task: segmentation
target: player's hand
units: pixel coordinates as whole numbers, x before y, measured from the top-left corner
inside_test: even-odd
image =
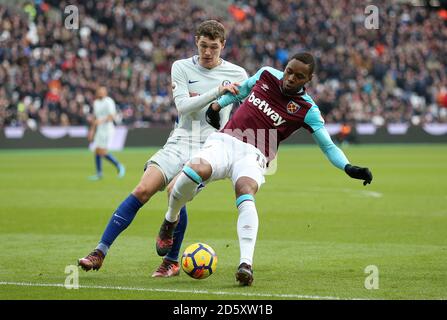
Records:
[[[353,166],[349,164],[347,164],[344,169],[347,174],[352,178],[357,179],[364,180],[363,185],[365,186],[368,184],[370,184],[373,178],[371,171],[367,168],[357,167],[359,166]]]
[[[220,106],[216,103],[212,103],[208,108],[206,112],[206,119],[207,123],[211,125],[213,127],[218,130],[220,129],[220,116],[219,112],[220,110]]]
[[[234,95],[240,94],[239,93],[239,88],[240,84],[237,82],[233,83],[231,83],[227,85],[224,86],[222,85],[219,86],[219,96],[220,96],[228,92]]]

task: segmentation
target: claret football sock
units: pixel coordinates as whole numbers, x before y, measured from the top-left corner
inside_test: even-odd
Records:
[[[120,233],[126,229],[130,224],[136,215],[137,211],[141,208],[143,204],[131,193],[120,205],[113,214],[104,232],[100,242],[96,248],[100,250],[106,255],[109,248]]]
[[[237,225],[237,230],[239,239],[240,249],[240,263],[246,263],[252,266],[258,228],[258,217],[256,208],[253,196],[249,195],[242,195],[237,199],[236,203],[238,208],[239,214]]]

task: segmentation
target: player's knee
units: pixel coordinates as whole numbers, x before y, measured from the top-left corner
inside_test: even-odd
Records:
[[[246,177],[242,177],[237,180],[235,187],[236,197],[241,197],[239,196],[244,195],[248,194],[251,195],[255,195],[257,191],[258,187],[257,182],[254,180],[250,178]]]
[[[132,192],[137,199],[143,204],[147,202],[157,191],[142,183],[139,183]]]
[[[140,202],[145,203],[156,193],[161,190],[165,186],[165,181],[161,169],[149,165],[149,166],[145,168],[145,171],[140,181],[133,191],[132,193],[137,197]]]
[[[101,156],[105,156],[107,153],[107,149],[103,148],[99,148],[99,147],[95,149],[96,153],[97,154]]]
[[[185,173],[185,169],[190,168],[187,170],[198,175],[201,179],[202,180],[197,182],[199,183],[209,179],[212,173],[212,168],[210,164],[208,163],[203,163],[205,162],[198,163],[190,162],[183,170]],[[189,170],[191,168],[192,172]]]

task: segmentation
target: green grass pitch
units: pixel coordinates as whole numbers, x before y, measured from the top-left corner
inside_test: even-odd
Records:
[[[266,177],[266,183],[256,197],[260,224],[254,262],[255,280],[252,287],[239,287],[233,277],[240,257],[236,230],[237,212],[230,181],[220,181],[207,186],[188,207],[189,223],[182,249],[191,243],[200,241],[213,246],[219,258],[216,273],[205,280],[194,280],[182,272],[178,278],[154,279],[149,276],[162,260],[156,255],[154,240],[166,209],[167,197],[165,192],[157,194],[138,214],[131,226],[118,238],[99,272],[79,272],[79,289],[64,288],[66,277],[76,273],[65,273],[67,266],[73,265],[96,245],[113,211],[139,181],[144,163],[157,149],[128,149],[114,154],[126,165],[128,173],[124,179],[117,179],[114,169],[109,163],[104,163],[105,178],[98,182],[89,182],[86,177],[94,172],[93,155],[87,150],[48,150],[0,151],[0,299],[329,299],[447,299],[447,150],[445,145],[376,145],[372,146],[351,146],[343,149],[353,164],[370,167],[374,175],[373,185],[364,187],[360,181],[351,179],[328,162],[316,146],[285,146],[280,149],[277,174]],[[373,265],[378,269],[378,289],[365,289],[366,267]]]

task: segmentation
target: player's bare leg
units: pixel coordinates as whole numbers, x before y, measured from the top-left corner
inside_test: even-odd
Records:
[[[256,181],[248,177],[242,177],[237,180],[235,185],[236,203],[239,213],[237,228],[240,246],[240,263],[236,275],[236,279],[240,285],[248,286],[252,284],[253,280],[253,274],[252,265],[258,227],[258,218],[257,211],[255,206],[254,197],[258,189],[258,185]]]
[[[131,193],[143,204],[147,203],[153,195],[162,189],[165,185],[165,181],[163,173],[155,166],[149,165],[143,174],[138,184]]]
[[[119,234],[127,228],[133,220],[137,212],[144,204],[148,202],[150,198],[164,186],[165,182],[162,172],[154,166],[149,166],[144,173],[140,181],[133,191],[120,205],[114,212],[109,222],[97,247],[87,256],[78,260],[78,265],[86,271],[92,270],[98,270],[102,265],[104,259],[107,254],[110,247]]]
[[[173,233],[178,222],[178,218],[180,210],[188,201],[192,200],[196,193],[198,188],[202,182],[210,178],[212,171],[211,165],[206,161],[202,159],[194,159],[186,165],[178,176],[169,198],[168,209],[156,240],[156,248],[157,252],[160,256],[164,256],[171,250],[173,242]]]
[[[96,148],[95,151],[95,153],[101,156],[105,156],[103,155],[107,154],[107,149],[101,148]]]

